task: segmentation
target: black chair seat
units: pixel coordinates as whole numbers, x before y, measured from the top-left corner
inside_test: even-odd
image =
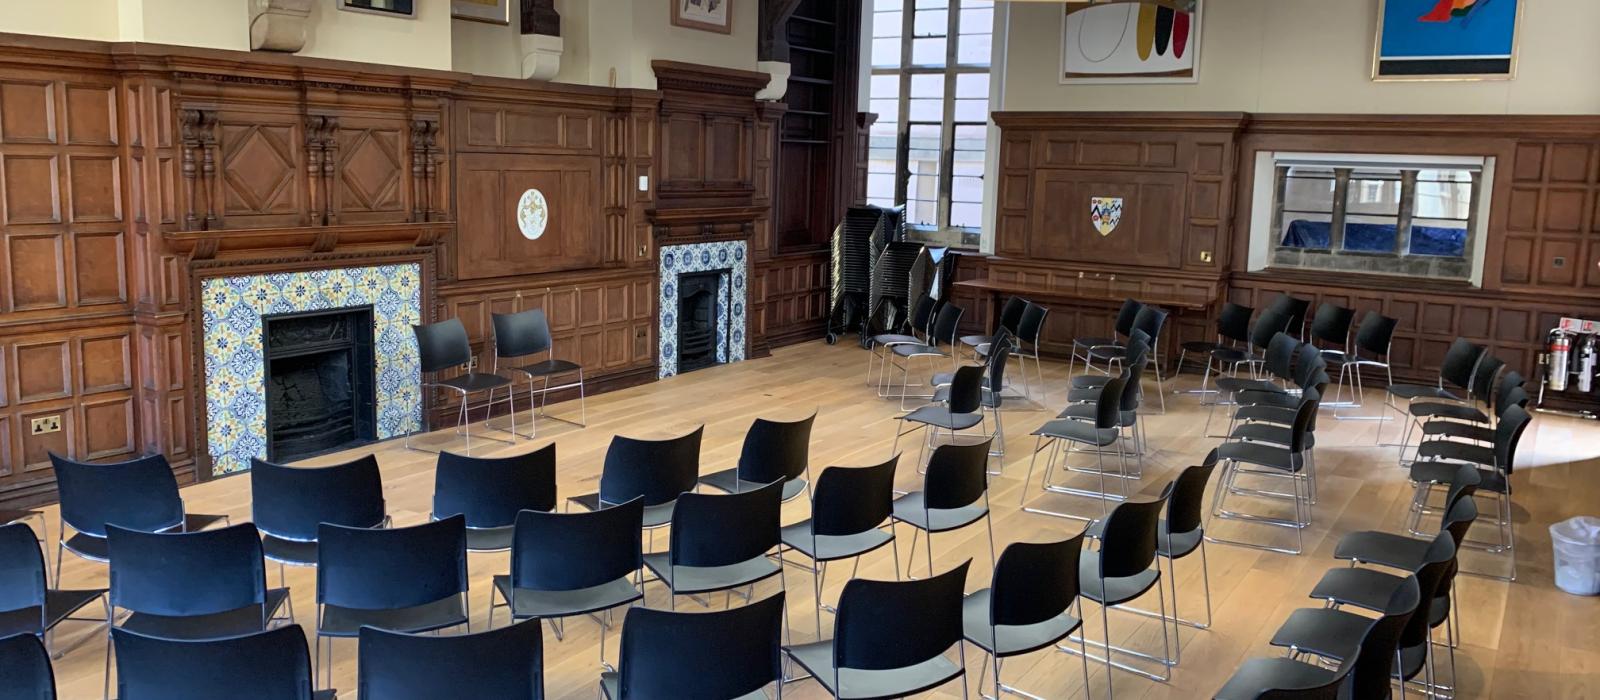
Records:
[[[931,689],[952,681],[962,674],[963,668],[942,655],[905,668],[880,670],[839,669],[838,687],[835,687],[834,646],[833,639],[809,644],[785,647],[788,654],[805,669],[833,696],[842,700],[873,700],[903,697]]]
[[[901,420],[911,421],[949,430],[965,430],[977,425],[982,421],[982,417],[979,413],[954,414],[945,406],[923,406],[902,417]]]
[[[1106,578],[1103,584],[1100,574],[1100,553],[1096,551],[1081,551],[1079,561],[1080,595],[1094,602],[1105,605],[1115,605],[1136,599],[1155,586],[1159,579],[1159,569],[1152,568],[1131,576]]]
[[[466,528],[466,534],[467,550],[477,552],[489,552],[506,550],[511,548],[515,527],[513,526],[490,528]]]
[[[1236,393],[1250,391],[1270,393],[1280,393],[1284,390],[1276,383],[1270,380],[1245,378],[1241,377],[1220,377],[1214,381],[1219,390],[1229,393]]]
[[[1281,390],[1273,391],[1262,391],[1253,389],[1239,392],[1234,396],[1235,401],[1243,407],[1252,406],[1263,406],[1272,408],[1285,409],[1291,412],[1290,417],[1292,421],[1292,412],[1297,409],[1301,399],[1299,395],[1287,393]]]
[[[944,352],[935,346],[917,343],[909,343],[907,344],[899,344],[891,346],[891,351],[895,354],[902,357],[923,356],[943,356]]]
[[[1379,613],[1385,610],[1394,594],[1405,582],[1407,577],[1384,572],[1378,569],[1363,567],[1341,567],[1328,570],[1313,588],[1309,598],[1331,601],[1341,605],[1357,607]]]
[[[1210,341],[1189,341],[1181,344],[1180,347],[1184,352],[1188,353],[1209,354],[1224,347],[1218,343]]]
[[[1052,437],[1100,447],[1110,446],[1118,439],[1119,430],[1115,428],[1097,429],[1093,423],[1072,419],[1057,419],[1046,423],[1032,433],[1034,435]]]
[[[37,605],[17,610],[0,612],[0,637],[22,633],[39,634],[60,622],[106,593],[106,589],[63,590],[47,589],[45,593],[44,629],[40,629],[41,613]]]
[[[1243,349],[1232,347],[1219,347],[1211,351],[1211,356],[1213,360],[1226,363],[1241,363],[1254,360],[1255,356]]]
[[[1126,347],[1119,345],[1092,347],[1087,353],[1090,358],[1099,360],[1126,359],[1127,351]]]
[[[512,385],[511,379],[495,374],[473,372],[439,380],[437,384],[453,388],[470,393],[475,393]]]
[[[924,508],[925,496],[922,492],[914,492],[896,499],[893,503],[893,518],[930,532],[942,532],[961,528],[978,521],[988,514],[988,510],[981,500],[975,504],[957,508],[944,509],[940,508],[928,509]]]
[[[985,408],[998,408],[1000,404],[997,395],[986,386],[981,388],[980,405]],[[935,403],[945,403],[949,401],[950,390],[950,386],[938,386],[931,400]]]
[[[1283,425],[1292,425],[1296,412],[1295,408],[1262,404],[1248,404],[1239,407],[1235,412],[1235,419],[1243,421],[1268,422]]]
[[[67,550],[79,556],[93,561],[104,562],[109,562],[109,549],[105,538],[76,532],[61,543]]]
[[[1045,648],[1063,639],[1082,625],[1082,620],[1064,612],[1043,622],[1026,625],[990,625],[992,589],[986,588],[967,595],[963,600],[963,625],[965,638],[987,652],[1002,657],[1017,655]]]
[[[263,631],[263,611],[253,605],[216,614],[189,616],[170,616],[145,613],[133,613],[124,620],[120,627],[142,634],[169,639],[204,640],[243,635]],[[289,597],[289,589],[285,588],[267,589],[265,618],[271,620]]]
[[[1412,400],[1427,398],[1438,399],[1459,400],[1454,394],[1437,386],[1408,384],[1392,384],[1387,389],[1388,394],[1395,397]]]
[[[1300,466],[1293,454],[1288,448],[1262,443],[1236,441],[1224,443],[1216,449],[1220,460],[1231,460],[1288,472],[1297,472]]]
[[[1172,534],[1168,534],[1168,524],[1165,519],[1161,519],[1158,526],[1157,549],[1158,554],[1170,558],[1182,558],[1198,548],[1204,535],[1203,527],[1198,527],[1188,532]],[[1091,522],[1085,530],[1085,536],[1092,539],[1102,539],[1106,520],[1100,519]],[[1169,535],[1171,545],[1169,550]]]
[[[1075,338],[1072,343],[1076,347],[1088,347],[1108,345],[1117,345],[1118,341],[1114,338],[1098,337],[1087,337],[1083,338]]]
[[[1261,443],[1266,443],[1288,447],[1291,443],[1293,430],[1290,426],[1265,422],[1253,422],[1239,425],[1230,434],[1230,438],[1237,440],[1245,440]],[[1307,433],[1305,437],[1307,449],[1315,446],[1315,433]]]
[[[521,372],[536,376],[554,375],[577,371],[581,369],[581,365],[566,360],[550,359],[529,365],[515,367],[515,371]]]
[[[676,500],[644,508],[643,527],[650,528],[664,526],[670,524]],[[577,504],[591,511],[599,510],[603,507],[609,507],[614,504],[602,504],[597,492],[568,498],[569,502]]]
[[[643,554],[644,566],[664,582],[677,594],[689,594],[723,590],[752,584],[780,574],[780,565],[765,555],[732,565],[704,567],[698,566],[670,566],[669,552]]]
[[[1068,406],[1058,414],[1057,419],[1070,419],[1093,422],[1096,417],[1097,407],[1092,403],[1075,403]],[[1133,410],[1119,411],[1120,426],[1126,427],[1134,425],[1137,419],[1137,413]]]
[[[1495,430],[1489,426],[1446,420],[1426,422],[1423,426],[1424,441],[1429,437],[1444,438],[1482,442],[1493,442]]]
[[[1094,374],[1085,374],[1072,377],[1070,383],[1071,393],[1076,394],[1081,390],[1097,390],[1102,387],[1114,377],[1108,375]],[[1090,400],[1088,399],[1073,399],[1069,397],[1069,401],[1080,400]]]
[[[996,336],[990,335],[968,335],[960,337],[959,341],[964,345],[976,347],[977,346],[991,344]]]
[[[1410,470],[1410,479],[1415,482],[1443,484],[1448,483],[1453,479],[1456,472],[1462,465],[1458,463],[1431,461],[1418,461],[1412,463]],[[1479,469],[1480,480],[1477,490],[1493,493],[1510,493],[1510,484],[1502,472],[1490,469]]]
[[[886,345],[910,343],[916,344],[920,344],[924,342],[921,338],[911,335],[901,334],[881,334],[872,337],[871,342],[877,345]]]
[[[882,529],[872,529],[857,534],[836,536],[824,535],[817,536],[813,547],[810,519],[780,529],[780,539],[783,544],[799,551],[816,561],[828,561],[854,557],[868,553],[892,542],[893,536]]]
[[[606,700],[620,700],[620,672],[602,672],[600,684]],[[746,695],[728,699],[731,700],[766,700],[770,698],[764,690],[758,690]]]
[[[1408,408],[1410,415],[1419,418],[1442,418],[1479,423],[1488,423],[1488,417],[1482,410],[1463,404],[1434,401],[1420,401],[1411,403]]]
[[[1353,560],[1377,564],[1407,571],[1417,571],[1426,560],[1433,541],[1413,538],[1393,533],[1377,531],[1359,531],[1343,535],[1336,544],[1334,555],[1336,559]]]
[[[514,600],[510,577],[506,575],[495,575],[492,582],[505,601],[514,601],[511,610],[513,617],[519,619],[534,618],[556,618],[589,613],[619,607],[644,598],[630,576],[595,586],[575,590],[553,591],[530,589],[516,589]]]
[[[1279,689],[1283,690],[1319,688],[1331,682],[1335,676],[1334,672],[1296,660],[1279,657],[1251,658],[1242,663],[1226,684],[1214,694],[1215,700],[1254,700],[1267,690]]]
[[[452,595],[434,602],[408,608],[388,610],[368,610],[349,608],[332,605],[323,605],[322,619],[318,630],[319,635],[335,637],[357,637],[362,626],[370,626],[389,631],[415,633],[437,630],[464,624],[467,620],[463,604],[464,596]]]
[[[737,493],[756,490],[766,484],[738,479],[738,469],[734,468],[699,477],[699,483],[712,487],[727,493]],[[784,483],[781,499],[787,501],[792,499],[803,493],[807,485],[805,479],[795,478]]]
[[[1418,447],[1417,460],[1430,460],[1439,459],[1470,463],[1492,467],[1495,463],[1495,451],[1492,446],[1453,441],[1436,440],[1424,442]]]
[[[1325,608],[1303,608],[1293,611],[1272,637],[1270,645],[1280,647],[1293,647],[1303,652],[1310,652],[1330,659],[1341,660],[1353,657],[1374,621],[1373,618],[1342,610]]]
[[[270,535],[263,535],[263,554],[267,560],[295,566],[315,566],[317,562],[317,543],[313,541],[301,541],[284,539]]]

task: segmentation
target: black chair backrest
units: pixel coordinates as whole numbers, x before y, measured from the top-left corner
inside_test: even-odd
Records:
[[[468,528],[499,528],[512,526],[521,510],[549,511],[556,506],[556,446],[554,442],[538,450],[507,457],[490,458],[462,455],[446,451],[439,454],[436,465],[432,514],[436,518],[457,514],[465,515]]]
[[[1524,406],[1527,400],[1527,393],[1523,388],[1526,381],[1522,374],[1515,370],[1508,370],[1503,373],[1496,387],[1492,407],[1497,416],[1502,415],[1506,408],[1521,401]],[[1519,399],[1518,391],[1522,392]]]
[[[1231,302],[1227,302],[1219,313],[1217,320],[1217,331],[1219,338],[1240,343],[1248,343],[1250,336],[1250,319],[1254,312],[1252,307]]]
[[[1282,331],[1274,335],[1269,342],[1265,352],[1263,365],[1265,370],[1269,375],[1285,381],[1290,381],[1293,377],[1293,365],[1300,342],[1294,337]]]
[[[1156,556],[1160,518],[1175,485],[1170,481],[1157,499],[1144,501],[1127,501],[1117,505],[1106,519],[1099,552],[1099,569],[1102,576],[1108,578],[1125,577],[1142,573],[1150,568]],[[1088,586],[1100,586],[1101,582],[1093,581]]]
[[[1275,688],[1264,689],[1255,696],[1254,700],[1351,700],[1346,691],[1349,676],[1355,665],[1355,658],[1344,660],[1332,676],[1319,685],[1311,687]]]
[[[39,637],[30,633],[20,633],[0,638],[0,679],[5,679],[0,685],[0,700],[56,700],[56,693],[53,670],[48,653]]]
[[[1095,427],[1099,429],[1111,429],[1121,427],[1122,398],[1132,380],[1132,367],[1125,366],[1119,376],[1113,377],[1105,383],[1096,399],[1095,422]]]
[[[1166,516],[1168,532],[1172,534],[1183,534],[1195,531],[1203,526],[1204,496],[1205,488],[1218,461],[1218,450],[1213,448],[1200,465],[1193,465],[1185,468],[1174,481],[1173,491],[1167,502],[1167,511]]]
[[[1251,346],[1264,351],[1269,347],[1272,340],[1277,334],[1289,332],[1290,314],[1286,311],[1275,308],[1267,308],[1257,319],[1252,327],[1250,338]]]
[[[1450,507],[1441,518],[1441,531],[1448,531],[1458,549],[1464,541],[1466,535],[1479,513],[1476,505],[1476,501],[1471,498],[1463,498]]]
[[[766,554],[779,545],[780,518],[783,484],[780,480],[757,489],[731,494],[711,494],[685,493],[674,508],[668,554],[671,565],[705,567],[728,566],[750,561]]]
[[[1298,471],[1304,464],[1303,453],[1310,449],[1309,438],[1314,428],[1320,405],[1320,389],[1308,388],[1303,392],[1291,425],[1291,443],[1288,448],[1295,456],[1294,468]]]
[[[1037,347],[1049,309],[1030,301],[1028,307],[1024,310],[1022,318],[1018,325],[1017,337],[1022,341],[1029,343]]]
[[[260,610],[263,630],[267,621],[265,569],[260,536],[254,524],[243,523],[229,527],[184,533],[157,534],[108,526],[110,602],[113,606],[131,611],[166,616],[194,616],[216,614],[252,606]]]
[[[1440,366],[1439,374],[1441,386],[1448,383],[1462,389],[1470,390],[1476,369],[1485,351],[1483,347],[1464,338],[1457,338],[1448,348]]]
[[[912,330],[918,332],[926,333],[932,322],[937,302],[931,295],[924,293],[919,295],[913,307],[909,323]]]
[[[466,543],[465,520],[459,514],[443,519],[409,527],[388,529],[353,528],[324,523],[319,529],[317,592],[317,603],[364,610],[392,610],[432,603],[467,591]]]
[[[970,444],[944,444],[936,448],[930,457],[926,471],[924,489],[924,502],[929,509],[950,509],[970,506],[983,499],[987,488],[987,460],[993,438]]]
[[[812,526],[814,534],[820,536],[842,536],[858,534],[879,527],[892,513],[893,490],[896,466],[899,454],[880,464],[864,467],[829,467],[823,470],[815,483],[812,510]]]
[[[621,654],[618,666],[619,700],[668,700],[676,698],[739,698],[756,693],[769,684],[782,681],[781,652],[782,621],[785,595],[781,592],[771,597],[732,609],[700,613],[682,613],[638,607],[629,608],[623,624]]]
[[[594,587],[632,575],[641,566],[643,501],[637,498],[625,503],[595,511],[575,511],[568,513],[525,511],[518,515],[514,532],[510,566],[512,588],[545,591],[568,591]]]
[[[364,626],[359,630],[359,659],[357,683],[359,697],[390,700],[432,700],[462,696],[464,685],[470,684],[472,695],[500,700],[540,700],[544,697],[541,619],[530,619],[523,622],[474,634],[454,635],[408,634]]]
[[[1497,402],[1495,409],[1497,416],[1502,420],[1506,410],[1512,407],[1517,407],[1525,409],[1531,398],[1523,386],[1515,386],[1503,395]]]
[[[1126,349],[1127,362],[1125,366],[1127,371],[1127,378],[1120,393],[1119,408],[1123,411],[1134,411],[1140,407],[1142,378],[1149,365],[1151,350],[1151,338],[1141,329],[1135,328],[1130,335]]]
[[[647,507],[671,502],[696,486],[699,474],[700,448],[704,425],[684,435],[663,440],[653,440],[614,436],[606,454],[599,485],[599,499],[606,504],[615,504],[642,497]]]
[[[118,463],[88,463],[65,458],[51,451],[49,455],[56,479],[62,520],[76,531],[97,537],[105,537],[105,524],[114,523],[132,529],[152,531],[174,528],[184,523],[184,512],[175,477],[166,458],[158,454]]]
[[[1408,576],[1391,597],[1382,616],[1372,623],[1362,641],[1350,679],[1350,698],[1390,698],[1390,678],[1401,632],[1422,601],[1420,589],[1414,576]]]
[[[803,419],[786,423],[757,417],[746,434],[737,466],[737,475],[740,480],[764,484],[780,480],[792,480],[805,475],[809,462],[809,447],[812,427],[817,414],[813,414]]]
[[[1323,302],[1318,307],[1310,327],[1312,338],[1334,345],[1336,349],[1344,349],[1349,339],[1350,329],[1354,319],[1354,313],[1352,309],[1328,302]]]
[[[1018,296],[1011,296],[1002,309],[996,333],[1002,330],[1008,331],[1013,335],[1018,335],[1019,325],[1025,311],[1029,304],[1028,301]]]
[[[994,337],[985,365],[985,378],[983,386],[989,393],[991,402],[998,407],[1002,400],[1002,392],[1005,386],[1005,371],[1016,343],[1014,334],[1002,328]]]
[[[47,583],[45,561],[34,531],[26,524],[13,522],[0,527],[0,611],[13,611],[38,609],[40,614],[31,620],[26,630],[41,635],[44,631],[44,609],[47,593]]]
[[[1019,542],[1006,546],[995,565],[990,596],[990,625],[1032,625],[1051,619],[1067,611],[1080,592],[1079,559],[1085,534],[1081,532],[1071,538],[1057,542],[1039,543]]]
[[[946,303],[937,313],[929,334],[929,343],[935,346],[946,345],[953,345],[959,332],[959,325],[964,309],[953,304]]]
[[[957,368],[949,387],[948,409],[953,414],[970,414],[980,409],[982,405],[985,369],[983,365],[964,365]],[[992,348],[991,352],[999,352],[1010,349]]]
[[[467,332],[459,319],[452,318],[441,322],[412,326],[418,345],[420,370],[425,373],[435,372],[468,364],[472,359],[472,352]]]
[[[532,309],[520,312],[508,314],[495,313],[491,314],[495,337],[495,352],[497,357],[504,358],[522,357],[551,350],[553,343],[544,311],[540,309]]]
[[[1513,406],[1507,408],[1496,425],[1494,447],[1495,451],[1496,467],[1508,475],[1513,471],[1515,457],[1520,440],[1531,420],[1531,415],[1521,407]]]
[[[1455,566],[1457,550],[1450,532],[1446,531],[1437,534],[1426,552],[1422,567],[1414,573],[1422,600],[1431,601],[1442,592],[1439,587]],[[1400,634],[1399,645],[1403,648],[1411,648],[1427,642],[1430,626],[1430,614],[1412,615]]]
[[[834,657],[835,669],[888,670],[907,667],[933,659],[963,640],[962,596],[970,559],[946,572],[925,579],[903,581],[849,580],[841,593],[835,618]]]
[[[1132,328],[1128,334],[1131,336],[1131,331],[1136,330],[1142,331],[1149,337],[1152,347],[1158,343],[1164,324],[1168,317],[1168,312],[1153,305],[1144,305],[1136,316]]]
[[[1326,374],[1327,361],[1318,347],[1312,343],[1307,342],[1299,344],[1294,363],[1294,368],[1291,379],[1297,386],[1303,389],[1314,385],[1319,374]]]
[[[1475,493],[1481,482],[1481,475],[1477,466],[1469,464],[1461,464],[1446,485],[1446,495],[1444,506],[1447,516],[1449,510],[1458,502],[1464,499],[1469,500]]]
[[[1310,300],[1295,297],[1285,292],[1280,292],[1267,307],[1269,311],[1280,311],[1286,316],[1287,322],[1283,330],[1294,335],[1298,338],[1301,334],[1305,318],[1310,305]]]
[[[214,700],[219,697],[240,700],[311,700],[313,693],[310,658],[304,631],[295,623],[242,636],[200,641],[162,639],[119,628],[111,629],[115,652],[117,697],[121,700]]]
[[[251,479],[252,520],[261,532],[278,538],[300,541],[315,541],[321,523],[363,528],[378,527],[386,516],[380,471],[376,458],[369,454],[347,463],[323,467],[306,468],[283,466],[252,458]]]
[[[1393,335],[1398,322],[1395,318],[1385,316],[1375,311],[1368,311],[1364,315],[1356,331],[1355,346],[1357,350],[1366,352],[1370,360],[1381,356],[1387,359],[1391,347]]]
[[[1485,351],[1473,373],[1469,393],[1470,398],[1488,405],[1498,378],[1505,366],[1505,362],[1499,358]]]
[[[1144,308],[1145,304],[1129,297],[1124,300],[1115,318],[1113,330],[1117,337],[1127,337],[1135,325],[1138,314]]]

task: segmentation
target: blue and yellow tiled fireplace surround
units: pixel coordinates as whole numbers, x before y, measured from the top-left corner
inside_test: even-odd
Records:
[[[371,306],[374,318],[376,430],[378,440],[403,435],[409,426],[421,425],[420,368],[412,326],[422,317],[422,266],[417,263],[206,278],[201,283],[202,310],[201,339],[205,392],[206,444],[214,476],[246,470],[251,457],[266,457],[266,390],[264,382],[263,316]]]

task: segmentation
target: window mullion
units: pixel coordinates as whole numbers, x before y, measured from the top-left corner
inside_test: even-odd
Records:
[[[914,22],[915,0],[905,0],[902,9],[901,50],[898,103],[899,117],[897,125],[895,181],[895,200],[897,204],[907,205],[908,199],[909,165],[909,138],[911,77],[912,73],[908,68],[911,64],[914,35]]]
[[[950,0],[947,13],[946,49],[944,65],[944,96],[942,108],[940,151],[940,168],[938,186],[937,222],[941,230],[950,228],[953,193],[954,137],[954,120],[959,31],[960,0]]]

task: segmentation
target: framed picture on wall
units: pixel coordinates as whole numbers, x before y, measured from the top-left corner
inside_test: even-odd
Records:
[[[677,26],[727,34],[732,34],[732,24],[731,7],[734,0],[666,0],[672,3],[671,24]]]
[[[510,23],[511,0],[451,0],[452,18],[505,25]]]
[[[1203,0],[1106,0],[1101,2],[1069,3],[1063,8],[1062,67],[1061,82],[1065,84],[1144,83],[1193,83],[1198,81],[1199,56]]]
[[[1515,76],[1517,49],[1517,29],[1523,0],[1380,0],[1372,72],[1373,80],[1507,80]]]
[[[340,8],[345,10],[412,19],[415,18],[415,0],[337,0]]]

